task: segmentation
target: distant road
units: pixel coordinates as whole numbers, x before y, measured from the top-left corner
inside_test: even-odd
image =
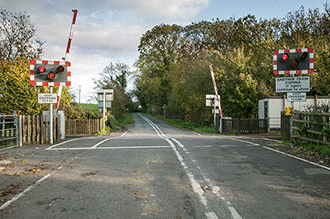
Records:
[[[282,218],[330,218],[330,170],[285,155],[271,150],[272,145],[279,142],[265,139],[200,134],[179,129],[144,114],[134,114],[135,126],[125,132],[113,133],[108,136],[72,139],[52,146],[44,147],[43,152],[34,156],[45,156],[53,166],[52,170],[40,177],[39,181],[5,206],[0,213],[0,218],[169,218]]]

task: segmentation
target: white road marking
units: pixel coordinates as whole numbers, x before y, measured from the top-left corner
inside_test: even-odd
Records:
[[[282,141],[274,139],[266,138],[259,138],[261,139],[269,141],[279,142],[280,143],[284,143]]]
[[[50,147],[45,149],[46,150],[63,150],[63,148],[59,149],[53,149],[59,146],[70,142],[79,140],[84,139],[96,139],[101,137],[97,137],[91,136],[92,137],[87,137],[77,138],[62,142],[54,145]],[[111,139],[114,139],[119,138],[125,136],[130,129],[128,130],[120,136],[113,137],[105,139],[102,141],[92,146],[92,148],[95,148],[101,144]],[[84,148],[82,149],[86,149],[88,148]]]
[[[209,148],[213,146],[211,145],[202,145],[198,146],[192,146],[195,148]]]
[[[17,195],[10,200],[5,203],[4,204],[0,206],[0,210],[3,210],[4,209],[12,203],[17,200],[26,193],[32,189],[38,184],[45,180],[46,179],[52,175],[50,174],[49,174],[45,176],[39,180],[33,185],[30,186],[22,192]]]
[[[51,176],[51,174],[47,174],[47,175],[37,181],[32,185],[31,185],[22,192],[15,196],[13,198],[2,205],[0,207],[0,211],[4,209],[10,205],[12,203],[17,200],[21,197],[26,193],[31,190],[37,185],[44,181],[45,180],[49,177]],[[61,170],[63,167],[79,157],[79,155],[70,160],[70,161],[63,165],[58,168],[57,169],[57,170]],[[52,149],[50,150],[54,150],[56,149]]]
[[[187,152],[183,144],[177,140],[173,138],[169,138],[164,135],[160,128],[147,118],[140,115],[144,120],[148,122],[150,126],[154,129],[159,136],[161,138],[165,139],[171,146],[181,164],[186,172],[187,175],[194,192],[197,194],[200,200],[204,206],[208,209],[207,199],[203,194],[204,192],[199,183],[195,180],[195,175],[194,177],[193,173],[188,170],[188,166],[185,163],[183,158],[177,149],[172,141],[176,142],[180,147],[183,150],[187,153]],[[217,215],[213,212],[205,212],[206,217],[210,219],[218,219]]]
[[[231,140],[236,141],[242,142],[254,145],[255,146],[260,146],[260,144],[255,143],[248,141],[243,140],[234,138],[230,138]]]
[[[317,166],[330,171],[330,168],[316,163],[309,161],[299,157],[297,157],[293,155],[288,154],[278,150],[272,148],[266,147],[268,146],[263,146],[263,148],[279,153],[290,157],[304,162]]]
[[[95,148],[99,146],[101,144],[111,139],[114,139],[122,137],[125,135],[127,135],[125,134],[129,131],[126,131],[126,132],[122,134],[122,135],[118,137],[114,137],[106,139],[98,143],[91,147],[91,148]]]
[[[165,146],[126,146],[110,147],[94,147],[96,148],[89,147],[73,148],[62,148],[50,149],[53,150],[59,150],[57,151],[64,150],[96,150],[113,149],[139,149],[162,148],[168,148],[172,147],[167,145]]]

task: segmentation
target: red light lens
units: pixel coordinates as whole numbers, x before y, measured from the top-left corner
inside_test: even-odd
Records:
[[[283,56],[282,54],[282,60],[286,61],[289,57],[288,54],[284,54]]]
[[[40,66],[38,69],[40,73],[42,73],[46,71],[46,68],[44,66]]]
[[[54,79],[55,78],[55,74],[52,72],[51,71],[48,75],[49,80],[50,79]]]

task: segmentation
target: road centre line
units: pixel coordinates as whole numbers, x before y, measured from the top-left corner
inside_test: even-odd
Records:
[[[207,210],[208,209],[207,200],[207,198],[203,195],[204,191],[202,189],[201,185],[194,179],[195,177],[188,169],[188,167],[184,162],[183,158],[176,148],[172,141],[176,142],[188,155],[189,153],[185,148],[185,147],[182,143],[177,140],[173,138],[169,138],[164,135],[160,128],[147,118],[146,118],[141,115],[139,115],[143,118],[151,125],[159,136],[160,137],[166,140],[171,145],[173,150],[176,154],[181,164],[184,168],[187,174],[194,192],[198,194],[201,202],[203,203]],[[228,208],[231,213],[232,217],[235,219],[241,219],[241,217],[233,206],[230,202],[227,202]],[[212,190],[216,196],[220,197],[223,201],[225,198],[221,196],[218,192],[220,188],[211,184],[212,188]],[[209,219],[218,219],[217,215],[213,212],[205,212],[206,217]],[[200,172],[202,175],[205,181],[210,181],[210,179],[206,178],[205,174],[201,172]],[[201,169],[198,165],[197,168]]]

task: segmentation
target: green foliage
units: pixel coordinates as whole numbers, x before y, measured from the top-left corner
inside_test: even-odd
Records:
[[[39,104],[37,100],[38,100],[38,93],[49,93],[49,87],[38,87],[30,85],[30,73],[29,68],[30,66],[28,58],[21,57],[16,59],[17,60],[0,61],[0,112],[5,113],[11,114],[14,110],[18,110],[20,114],[33,115],[40,114],[44,110],[48,110],[50,104]],[[69,90],[64,88],[62,92],[61,105],[68,105],[71,101],[72,97],[68,94]],[[53,90],[57,93],[57,88]]]
[[[124,118],[118,119],[117,122],[118,126],[130,123],[134,122],[133,121],[133,117],[132,113],[125,113],[125,114]]]
[[[110,128],[111,131],[119,130],[121,129],[118,125],[116,120],[113,115],[109,115],[111,116],[108,116],[106,121],[105,124],[106,126]]]
[[[213,133],[220,133],[216,130],[214,130],[214,128],[210,126],[207,126],[195,124],[190,123],[187,121],[185,121],[177,119],[169,119],[159,116],[157,116],[157,118],[168,123],[177,127],[178,127],[194,131],[198,132]]]
[[[132,106],[132,100],[131,95],[126,92],[127,83],[128,79],[132,74],[130,70],[128,65],[123,63],[117,63],[115,64],[111,63],[105,67],[102,73],[100,73],[101,77],[100,79],[94,81],[96,88],[101,89],[114,89],[114,97],[112,103],[111,110],[111,114],[117,119],[123,119],[128,107]]]
[[[275,77],[273,73],[272,53],[276,49],[314,48],[314,72],[311,76],[311,90],[310,95],[330,95],[330,28],[330,9],[326,3],[323,13],[318,9],[306,10],[302,7],[297,11],[288,13],[283,19],[257,20],[252,14],[238,19],[233,18],[226,20],[200,21],[183,27],[176,25],[161,24],[148,31],[142,36],[139,47],[140,55],[136,65],[139,69],[139,74],[135,83],[136,87],[135,94],[145,112],[151,112],[151,107],[155,106],[155,114],[163,114],[162,105],[167,104],[166,113],[168,117],[181,119],[196,124],[208,123],[212,122],[211,108],[205,107],[205,95],[214,93],[212,82],[210,75],[209,64],[213,64],[214,71],[221,100],[221,104],[225,116],[244,118],[256,118],[258,111],[258,100],[263,97],[275,95]]]
[[[80,107],[73,103],[71,104],[63,107],[64,112],[66,119],[85,119],[87,116],[86,111]]]
[[[324,128],[326,129],[322,129],[322,131],[324,134],[325,135],[329,137],[330,137],[330,128]]]
[[[96,104],[79,103],[76,104],[81,108],[85,110],[89,110],[87,111],[92,110],[96,110],[94,109],[98,110],[98,105]]]
[[[90,119],[96,119],[101,118],[101,113],[99,112],[98,105],[96,104],[79,103],[78,104],[77,102],[77,106],[82,109],[85,110],[86,114],[86,117]]]

